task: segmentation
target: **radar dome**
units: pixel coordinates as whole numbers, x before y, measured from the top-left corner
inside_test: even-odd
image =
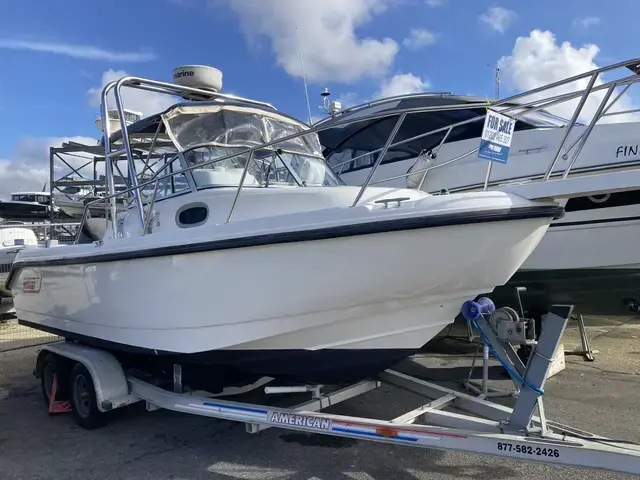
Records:
[[[178,67],[173,70],[173,84],[217,92],[221,90],[222,86],[222,72],[214,67],[197,65],[188,65]]]

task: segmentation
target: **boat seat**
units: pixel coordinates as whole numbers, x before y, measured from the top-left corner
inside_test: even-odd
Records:
[[[106,218],[87,218],[83,226],[79,236],[78,243],[90,243],[96,241],[102,240],[105,234],[107,227],[107,222]]]

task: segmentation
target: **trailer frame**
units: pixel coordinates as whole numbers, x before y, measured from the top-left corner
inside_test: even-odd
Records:
[[[333,390],[321,385],[297,386],[265,386],[265,393],[278,394],[309,392],[312,398],[289,408],[233,401],[203,392],[190,392],[182,383],[181,365],[175,365],[173,371],[173,389],[161,388],[150,381],[124,371],[117,359],[109,352],[73,342],[45,345],[39,355],[35,371],[36,376],[44,379],[43,370],[57,358],[62,360],[53,380],[54,387],[71,371],[70,385],[79,374],[89,375],[94,391],[91,418],[79,420],[80,425],[86,428],[101,426],[112,411],[143,400],[148,411],[163,409],[245,423],[247,432],[253,434],[272,427],[298,431],[410,446],[480,454],[559,465],[596,469],[628,474],[640,474],[640,446],[630,442],[616,441],[547,420],[543,404],[543,389],[556,347],[559,343],[572,310],[571,306],[554,306],[526,365],[521,361],[512,345],[499,339],[490,327],[488,315],[480,315],[474,324],[494,355],[510,373],[518,390],[514,409],[390,369],[383,372],[376,378],[365,380]],[[324,409],[378,388],[384,383],[426,397],[426,403],[391,420],[387,420],[322,413]],[[70,394],[69,409],[49,397],[49,412],[73,411],[78,421],[74,394]],[[260,387],[274,381],[266,378],[256,385]]]

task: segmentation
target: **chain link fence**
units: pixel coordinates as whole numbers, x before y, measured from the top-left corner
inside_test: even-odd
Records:
[[[5,321],[0,321],[0,353],[32,347],[60,341],[64,341],[62,337],[37,330],[23,325],[19,325],[17,319],[10,319]]]
[[[16,316],[10,291],[6,289],[4,284],[14,260],[21,250],[27,248],[43,248],[48,245],[53,246],[73,243],[80,223],[25,223],[12,221],[0,223],[0,353],[25,348],[41,345],[62,340],[61,337],[37,330],[20,324]]]

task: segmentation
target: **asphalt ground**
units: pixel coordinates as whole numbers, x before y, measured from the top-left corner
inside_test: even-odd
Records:
[[[141,403],[124,409],[113,422],[101,429],[88,432],[76,426],[69,414],[48,415],[44,407],[39,384],[32,374],[38,347],[32,347],[0,354],[0,476],[1,480],[56,479],[84,480],[101,479],[135,480],[150,479],[194,480],[243,479],[281,480],[494,479],[608,479],[629,478],[612,473],[553,466],[478,455],[394,446],[364,441],[298,433],[273,428],[254,435],[246,434],[243,424],[165,411],[147,412]],[[595,362],[587,362],[578,356],[567,356],[567,368],[549,379],[545,388],[546,413],[549,418],[597,434],[640,442],[640,322],[633,319],[588,319],[588,331],[594,348],[600,351]],[[424,379],[442,381],[445,386],[453,387],[467,376],[471,353],[476,351],[453,338],[444,338],[430,351],[400,365],[396,369]],[[390,418],[416,407],[420,403],[414,394],[385,386],[377,390],[333,407],[332,412],[356,416]],[[579,346],[577,331],[573,326],[564,336],[565,347]],[[507,388],[509,384],[495,367],[491,369],[492,385]],[[443,355],[441,349],[454,354]]]

